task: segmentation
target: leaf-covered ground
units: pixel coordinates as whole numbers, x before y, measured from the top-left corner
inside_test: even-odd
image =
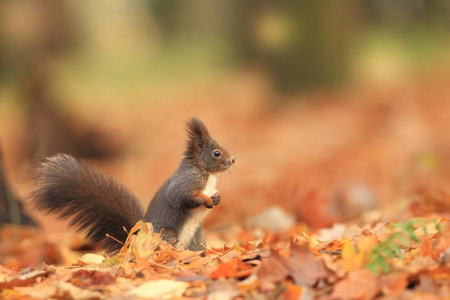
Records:
[[[450,297],[450,198],[447,187],[450,181],[450,139],[447,132],[450,125],[449,79],[439,78],[415,81],[388,87],[370,87],[299,95],[302,100],[275,106],[256,78],[244,77],[224,80],[222,84],[185,91],[184,98],[196,98],[177,102],[178,93],[156,95],[166,102],[103,106],[84,102],[75,110],[84,116],[82,124],[94,121],[104,127],[114,118],[114,138],[130,146],[127,157],[111,162],[93,162],[102,170],[114,176],[147,203],[160,183],[177,167],[184,145],[183,121],[194,115],[202,118],[215,138],[237,157],[236,170],[219,178],[219,187],[223,199],[206,220],[207,249],[202,253],[175,249],[153,234],[148,224],[138,224],[139,232],[131,236],[120,254],[109,258],[90,247],[78,236],[66,231],[65,225],[37,215],[44,229],[3,226],[0,230],[0,293],[4,299],[173,299],[446,299]],[[7,173],[14,190],[20,197],[25,194],[22,187],[24,166],[20,164],[21,116],[0,108],[0,124]]]
[[[450,219],[442,217],[414,218],[401,222],[383,223],[376,219],[379,214],[373,212],[371,216],[366,216],[367,225],[361,226],[354,224],[340,224],[326,230],[320,230],[312,234],[296,227],[288,231],[276,233],[266,233],[257,238],[250,230],[241,230],[239,244],[207,249],[203,252],[180,250],[161,240],[159,235],[153,233],[151,224],[139,222],[132,230],[127,241],[119,254],[109,257],[96,254],[87,254],[76,261],[70,249],[62,249],[50,241],[46,240],[38,230],[7,227],[2,228],[2,253],[19,257],[0,266],[0,288],[3,299],[140,299],[144,298],[159,299],[249,299],[375,299],[444,299],[449,297],[450,269]],[[28,266],[19,263],[39,258],[28,257],[31,253],[48,261],[66,259],[72,256],[73,262],[65,265],[43,264]],[[14,241],[13,235],[19,233],[21,241]]]

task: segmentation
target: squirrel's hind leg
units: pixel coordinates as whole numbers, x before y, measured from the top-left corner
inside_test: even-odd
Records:
[[[192,251],[201,251],[205,250],[205,239],[203,229],[200,227],[199,227],[196,232],[194,236],[188,244],[188,249]]]

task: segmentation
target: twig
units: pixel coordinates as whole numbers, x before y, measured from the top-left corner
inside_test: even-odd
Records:
[[[106,237],[110,238],[122,245],[124,245],[124,243],[116,238],[112,236],[107,233],[106,232]]]

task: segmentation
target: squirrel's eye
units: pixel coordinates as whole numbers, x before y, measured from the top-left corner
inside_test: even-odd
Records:
[[[219,150],[215,150],[213,153],[215,157],[219,157],[221,154],[221,152]]]

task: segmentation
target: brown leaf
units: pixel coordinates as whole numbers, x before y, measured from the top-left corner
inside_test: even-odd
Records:
[[[276,251],[272,250],[270,255],[267,259],[263,261],[260,268],[257,273],[258,276],[261,282],[266,283],[274,283],[279,282],[286,278],[290,273],[289,267],[287,265],[286,258],[282,256]]]
[[[278,282],[289,276],[293,278],[295,283],[300,286],[310,286],[315,284],[318,279],[326,277],[326,270],[323,261],[320,259],[315,257],[310,251],[308,245],[292,245],[290,249],[290,256],[288,257],[283,256],[276,251],[272,251],[271,255],[267,260],[263,261],[262,265],[258,272],[258,275],[261,281],[268,283],[273,283]]]
[[[318,279],[326,277],[326,272],[324,264],[322,259],[316,258],[310,251],[308,245],[303,245],[299,246],[294,244],[291,248],[291,256],[288,261],[288,265],[290,270],[291,275],[297,285],[304,286],[310,286],[315,284]]]
[[[107,285],[115,282],[115,278],[111,276],[111,274],[107,272],[81,270],[74,273],[70,281],[73,285],[81,288],[85,288],[94,285]]]
[[[334,287],[334,289],[331,295],[332,299],[371,299],[380,292],[380,283],[378,277],[373,273],[366,269],[361,269],[349,272],[348,276],[341,281],[338,282]]]

